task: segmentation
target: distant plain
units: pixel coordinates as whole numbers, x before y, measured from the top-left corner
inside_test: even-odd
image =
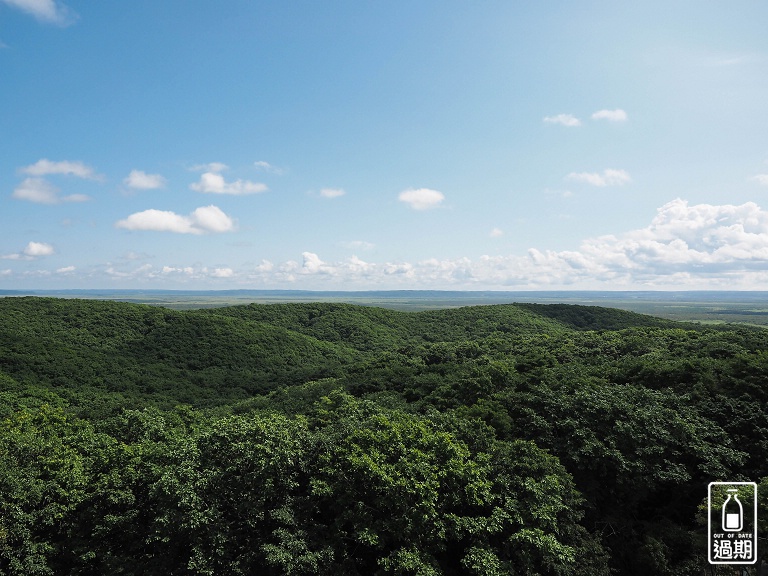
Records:
[[[668,319],[713,324],[735,323],[762,326],[768,326],[768,291],[443,291],[421,290],[381,291],[224,290],[220,291],[134,290],[108,290],[20,291],[0,290],[0,296],[36,296],[112,300],[160,306],[179,310],[186,309],[209,308],[255,303],[265,304],[295,302],[339,302],[409,311],[429,310],[465,306],[515,303],[568,304],[598,306],[621,309]]]

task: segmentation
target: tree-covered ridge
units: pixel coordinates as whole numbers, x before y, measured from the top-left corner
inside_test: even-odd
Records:
[[[255,322],[265,322],[305,334],[325,341],[342,343],[360,350],[381,350],[413,343],[472,340],[488,336],[497,332],[525,333],[560,330],[563,326],[537,313],[530,313],[521,305],[468,306],[463,308],[421,312],[406,312],[347,304],[315,303],[311,304],[284,304],[240,306],[207,310],[203,313],[232,316]]]
[[[526,303],[517,305],[524,309],[545,317],[554,319],[571,327],[583,330],[616,330],[624,328],[645,326],[662,327],[669,327],[669,321],[651,316],[606,307],[560,304],[536,304]]]
[[[700,506],[710,480],[761,480],[768,477],[768,332],[751,329],[709,329],[594,307],[502,305],[410,313],[340,304],[254,305],[186,312],[111,302],[6,297],[0,307],[0,574],[609,574],[700,574],[706,554]]]
[[[41,386],[57,391],[73,403],[85,406],[118,398],[118,405],[158,405],[169,407],[181,403],[203,406],[225,403],[285,385],[340,374],[339,367],[352,362],[356,356],[355,351],[341,344],[330,344],[272,324],[245,322],[231,316],[169,311],[165,309],[111,302],[21,298],[0,299],[0,370],[24,385]]]

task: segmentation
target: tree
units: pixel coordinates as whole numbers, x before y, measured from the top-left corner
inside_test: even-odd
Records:
[[[22,410],[0,424],[0,573],[11,575],[42,575],[63,573],[62,569],[76,562],[66,544],[69,537],[68,529],[79,504],[83,501],[89,480],[89,450],[97,440],[90,424],[67,417],[63,411],[43,405],[35,411]]]

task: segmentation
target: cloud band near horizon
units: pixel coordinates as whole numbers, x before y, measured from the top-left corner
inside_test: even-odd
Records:
[[[219,264],[207,266],[174,263],[148,264],[119,271],[112,264],[105,275],[117,279],[139,282],[214,282],[225,278],[230,285],[287,288],[298,286],[308,289],[511,289],[637,289],[681,287],[719,289],[758,289],[768,283],[768,212],[753,202],[737,205],[691,204],[678,198],[660,207],[648,226],[616,235],[604,235],[586,239],[575,250],[553,251],[530,248],[525,255],[485,255],[475,258],[426,259],[415,262],[372,262],[353,256],[332,262],[309,250],[302,253],[301,260],[275,263],[265,259],[257,266],[247,267]],[[131,230],[149,230],[196,234],[229,231],[234,225],[230,218],[214,206],[199,208],[186,218],[170,212],[151,210],[134,214],[116,225]]]

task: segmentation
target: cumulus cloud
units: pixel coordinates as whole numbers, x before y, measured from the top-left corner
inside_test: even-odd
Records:
[[[50,244],[32,241],[28,243],[28,244],[23,251],[23,254],[31,258],[35,258],[52,255],[54,252],[54,247]]]
[[[55,249],[51,244],[39,242],[30,241],[24,249],[18,253],[14,253],[1,256],[2,259],[15,260],[32,260],[43,257],[49,256],[55,253]]]
[[[237,180],[233,182],[226,182],[223,176],[217,172],[206,172],[201,175],[200,181],[189,185],[191,189],[199,192],[206,193],[233,195],[244,195],[264,192],[269,189],[265,184],[253,182],[245,180]]]
[[[331,268],[322,261],[317,254],[310,252],[303,252],[302,255],[303,261],[302,272],[310,274],[316,274],[320,273],[324,274],[331,273]]]
[[[320,196],[330,199],[337,198],[341,196],[345,195],[346,192],[342,189],[338,188],[324,188],[320,190]]]
[[[663,276],[671,272],[702,276],[732,272],[740,272],[762,268],[768,263],[768,214],[753,202],[737,206],[700,204],[692,206],[682,199],[676,199],[661,207],[648,227],[626,233],[618,237],[605,236],[585,241],[580,252],[593,263],[601,262],[603,266],[632,273],[636,279],[660,277],[655,281],[663,281]]]
[[[617,186],[623,185],[631,181],[630,175],[625,170],[607,169],[600,173],[590,173],[586,172],[578,173],[574,172],[567,174],[566,179],[568,180],[585,183],[598,187]]]
[[[488,255],[477,257],[432,258],[416,261],[372,261],[355,256],[333,260],[323,258],[319,252],[307,250],[295,261],[274,262],[269,260],[241,269],[220,264],[211,267],[168,264],[157,269],[147,264],[134,269],[109,265],[105,275],[120,280],[163,280],[178,282],[229,282],[283,288],[294,286],[309,289],[585,289],[760,289],[768,283],[768,212],[753,202],[737,205],[691,204],[680,198],[659,207],[646,226],[619,234],[590,237],[567,250],[555,251],[532,247],[525,253]],[[216,207],[205,207],[187,216],[154,210],[137,213],[118,223],[123,228],[197,234],[232,230],[233,221]],[[53,246],[31,241],[22,251],[2,257],[9,260],[30,260],[54,254]],[[56,272],[70,273],[67,267]]]
[[[12,7],[17,8],[31,15],[40,21],[63,26],[73,23],[77,18],[75,13],[62,3],[55,0],[0,0],[3,3]]]
[[[210,273],[211,277],[216,278],[231,278],[235,276],[235,271],[231,268],[226,267],[224,268],[216,268]]]
[[[299,272],[300,274],[326,277],[330,280],[337,279],[345,281],[350,281],[358,280],[363,278],[368,279],[377,274],[380,270],[380,266],[364,261],[356,256],[353,256],[341,262],[333,263],[328,263],[320,259],[317,254],[310,252],[302,252],[303,264]]]
[[[153,209],[149,209],[144,211],[132,214],[125,219],[121,220],[116,223],[116,227],[132,230],[142,230],[165,231],[180,233],[201,233],[201,230],[195,228],[191,218],[179,215],[170,211],[164,211]]]
[[[101,175],[96,173],[94,169],[81,162],[61,161],[51,161],[47,159],[42,159],[34,164],[20,168],[20,172],[27,175],[38,177],[50,175],[63,175],[74,176],[79,178],[99,181],[103,179]]]
[[[543,122],[551,124],[559,124],[568,127],[577,127],[582,125],[581,121],[577,118],[570,114],[559,114],[555,116],[548,116],[543,118]]]
[[[768,174],[758,174],[751,178],[751,180],[755,181],[761,185],[768,186]]]
[[[195,227],[203,231],[218,233],[233,231],[236,228],[233,219],[226,214],[221,209],[211,204],[210,206],[197,208],[191,215],[190,219]]]
[[[88,196],[81,194],[75,194],[64,196],[59,195],[60,190],[54,185],[42,178],[27,178],[15,188],[12,197],[22,200],[40,204],[59,204],[65,202],[83,202],[89,200]]]
[[[442,203],[445,197],[441,192],[426,188],[410,189],[402,191],[398,196],[398,200],[407,204],[414,210],[425,210],[437,207]]]
[[[166,179],[162,175],[156,174],[148,174],[140,170],[132,170],[127,178],[125,178],[123,182],[128,186],[135,189],[144,190],[156,189],[164,187],[166,183]]]
[[[227,267],[222,267],[210,268],[206,266],[189,266],[179,267],[164,265],[159,274],[160,277],[171,277],[175,279],[184,281],[195,280],[212,280],[231,279],[235,278],[239,275],[234,269]],[[153,268],[151,274],[158,275]]]
[[[19,200],[25,200],[39,204],[57,204],[59,201],[59,189],[49,182],[40,178],[27,178],[20,184],[16,188],[13,192],[13,197]]]
[[[216,282],[225,279],[232,279],[237,277],[237,272],[231,268],[225,267],[210,268],[206,266],[173,266],[165,265],[160,268],[156,268],[150,264],[145,264],[137,268],[132,269],[128,268],[118,269],[113,266],[109,266],[103,271],[107,276],[117,280],[148,281],[166,281],[170,280],[175,283],[181,282],[185,283],[190,281],[207,282],[211,281]]]
[[[42,159],[37,162],[19,169],[20,173],[30,176],[22,181],[14,190],[13,197],[17,199],[43,204],[57,204],[65,202],[82,202],[91,199],[85,194],[75,194],[64,196],[59,195],[60,190],[43,177],[54,175],[61,175],[72,176],[83,179],[100,181],[104,178],[95,172],[94,169],[80,162],[61,161],[57,162]]]
[[[608,235],[586,239],[577,250],[556,252],[530,249],[526,256],[485,256],[472,264],[473,275],[484,282],[512,286],[527,286],[645,287],[684,286],[700,288],[756,287],[766,280],[768,264],[768,214],[752,202],[738,206],[701,204],[690,206],[687,201],[676,199],[659,208],[649,226],[619,235]]]
[[[271,272],[274,268],[274,264],[270,261],[265,259],[262,259],[261,263],[255,267],[255,271],[261,273]]]
[[[78,269],[73,266],[66,266],[62,268],[58,268],[56,271],[57,274],[71,274],[76,270]]]
[[[187,234],[221,233],[235,230],[234,220],[215,205],[198,208],[186,217],[170,211],[151,209],[129,215],[126,219],[116,222],[115,227],[132,230],[160,231]]]
[[[591,118],[595,120],[607,120],[611,122],[625,122],[628,118],[627,113],[621,109],[610,110],[604,109],[596,112],[591,115]]]
[[[449,286],[468,288],[480,286],[505,289],[568,288],[615,288],[636,289],[641,287],[738,288],[758,288],[768,282],[768,213],[752,202],[741,205],[690,205],[686,200],[676,199],[660,207],[648,226],[618,235],[606,235],[586,239],[576,249],[560,251],[530,249],[523,255],[486,255],[479,258],[428,259],[416,262],[367,262],[355,257],[335,262],[327,262],[314,252],[302,253],[302,264],[288,262],[261,270],[274,282],[292,282],[310,277],[321,286],[348,286],[359,284],[366,286],[435,288]]]

